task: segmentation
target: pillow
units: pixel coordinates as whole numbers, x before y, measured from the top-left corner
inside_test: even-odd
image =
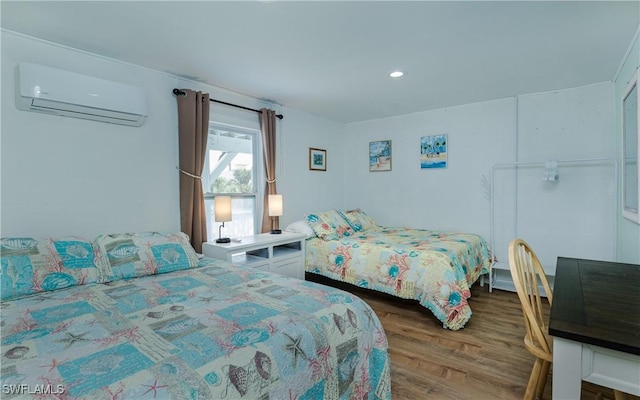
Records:
[[[287,226],[284,230],[289,232],[303,234],[308,238],[315,236],[315,234],[313,230],[305,220],[300,220],[292,223]]]
[[[99,277],[99,272],[94,259],[94,253],[90,242],[83,238],[72,236],[55,239],[51,238],[9,237],[0,239],[1,291],[1,300],[8,300],[39,292],[50,291],[67,287],[97,282]]]
[[[339,214],[337,210],[328,210],[328,211],[307,215],[305,218],[307,222],[317,236],[325,240],[336,240],[346,236],[350,236],[354,233],[352,228],[343,217]]]
[[[100,282],[106,282],[115,280],[131,278],[193,268],[197,266],[199,261],[195,251],[189,242],[187,235],[181,232],[175,233],[141,232],[139,233],[127,233],[98,236],[93,243],[101,269]]]
[[[376,227],[377,225],[373,219],[360,209],[352,209],[354,210],[342,211],[340,213],[353,229],[355,232],[359,232],[364,231],[368,229]]]

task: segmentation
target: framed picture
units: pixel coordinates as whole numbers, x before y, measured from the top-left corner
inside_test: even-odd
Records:
[[[322,149],[313,148],[309,148],[309,169],[319,171],[326,171],[326,150]]]
[[[421,147],[420,151],[421,155],[421,168],[426,169],[447,168],[447,159],[448,147],[447,134],[439,135],[425,136],[421,137]]]
[[[391,170],[392,157],[391,140],[384,140],[382,141],[375,141],[369,143],[369,170],[372,172],[387,171]]]

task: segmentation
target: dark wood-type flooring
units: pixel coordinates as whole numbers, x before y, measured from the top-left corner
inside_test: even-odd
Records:
[[[465,328],[455,331],[444,329],[439,321],[426,309],[414,302],[405,301],[380,293],[326,280],[316,275],[307,274],[307,279],[337,287],[354,293],[368,303],[377,314],[385,330],[389,343],[392,372],[392,396],[393,400],[412,399],[476,399],[481,400],[522,399],[535,358],[525,350],[523,343],[524,332],[522,311],[516,293],[498,290],[489,293],[487,283],[483,288],[477,284],[472,287],[472,296],[469,301],[473,314]],[[613,399],[612,390],[583,382],[581,400]],[[551,399],[552,378],[550,372],[543,399]]]

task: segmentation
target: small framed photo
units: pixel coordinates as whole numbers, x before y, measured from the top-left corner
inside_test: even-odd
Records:
[[[420,147],[421,159],[421,169],[428,169],[447,168],[448,141],[447,134],[426,136],[421,137]]]
[[[385,171],[391,171],[392,154],[391,151],[391,140],[385,140],[381,141],[375,141],[369,143],[369,168],[370,172]]]
[[[326,171],[326,162],[327,164],[326,155],[326,150],[322,149],[313,148],[309,148],[309,169],[319,171]]]

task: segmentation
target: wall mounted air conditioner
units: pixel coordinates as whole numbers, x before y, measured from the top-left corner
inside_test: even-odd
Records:
[[[135,126],[142,126],[147,116],[145,92],[141,88],[66,71],[29,63],[20,63],[17,68],[16,91],[16,105],[18,109],[93,120],[116,124]]]

